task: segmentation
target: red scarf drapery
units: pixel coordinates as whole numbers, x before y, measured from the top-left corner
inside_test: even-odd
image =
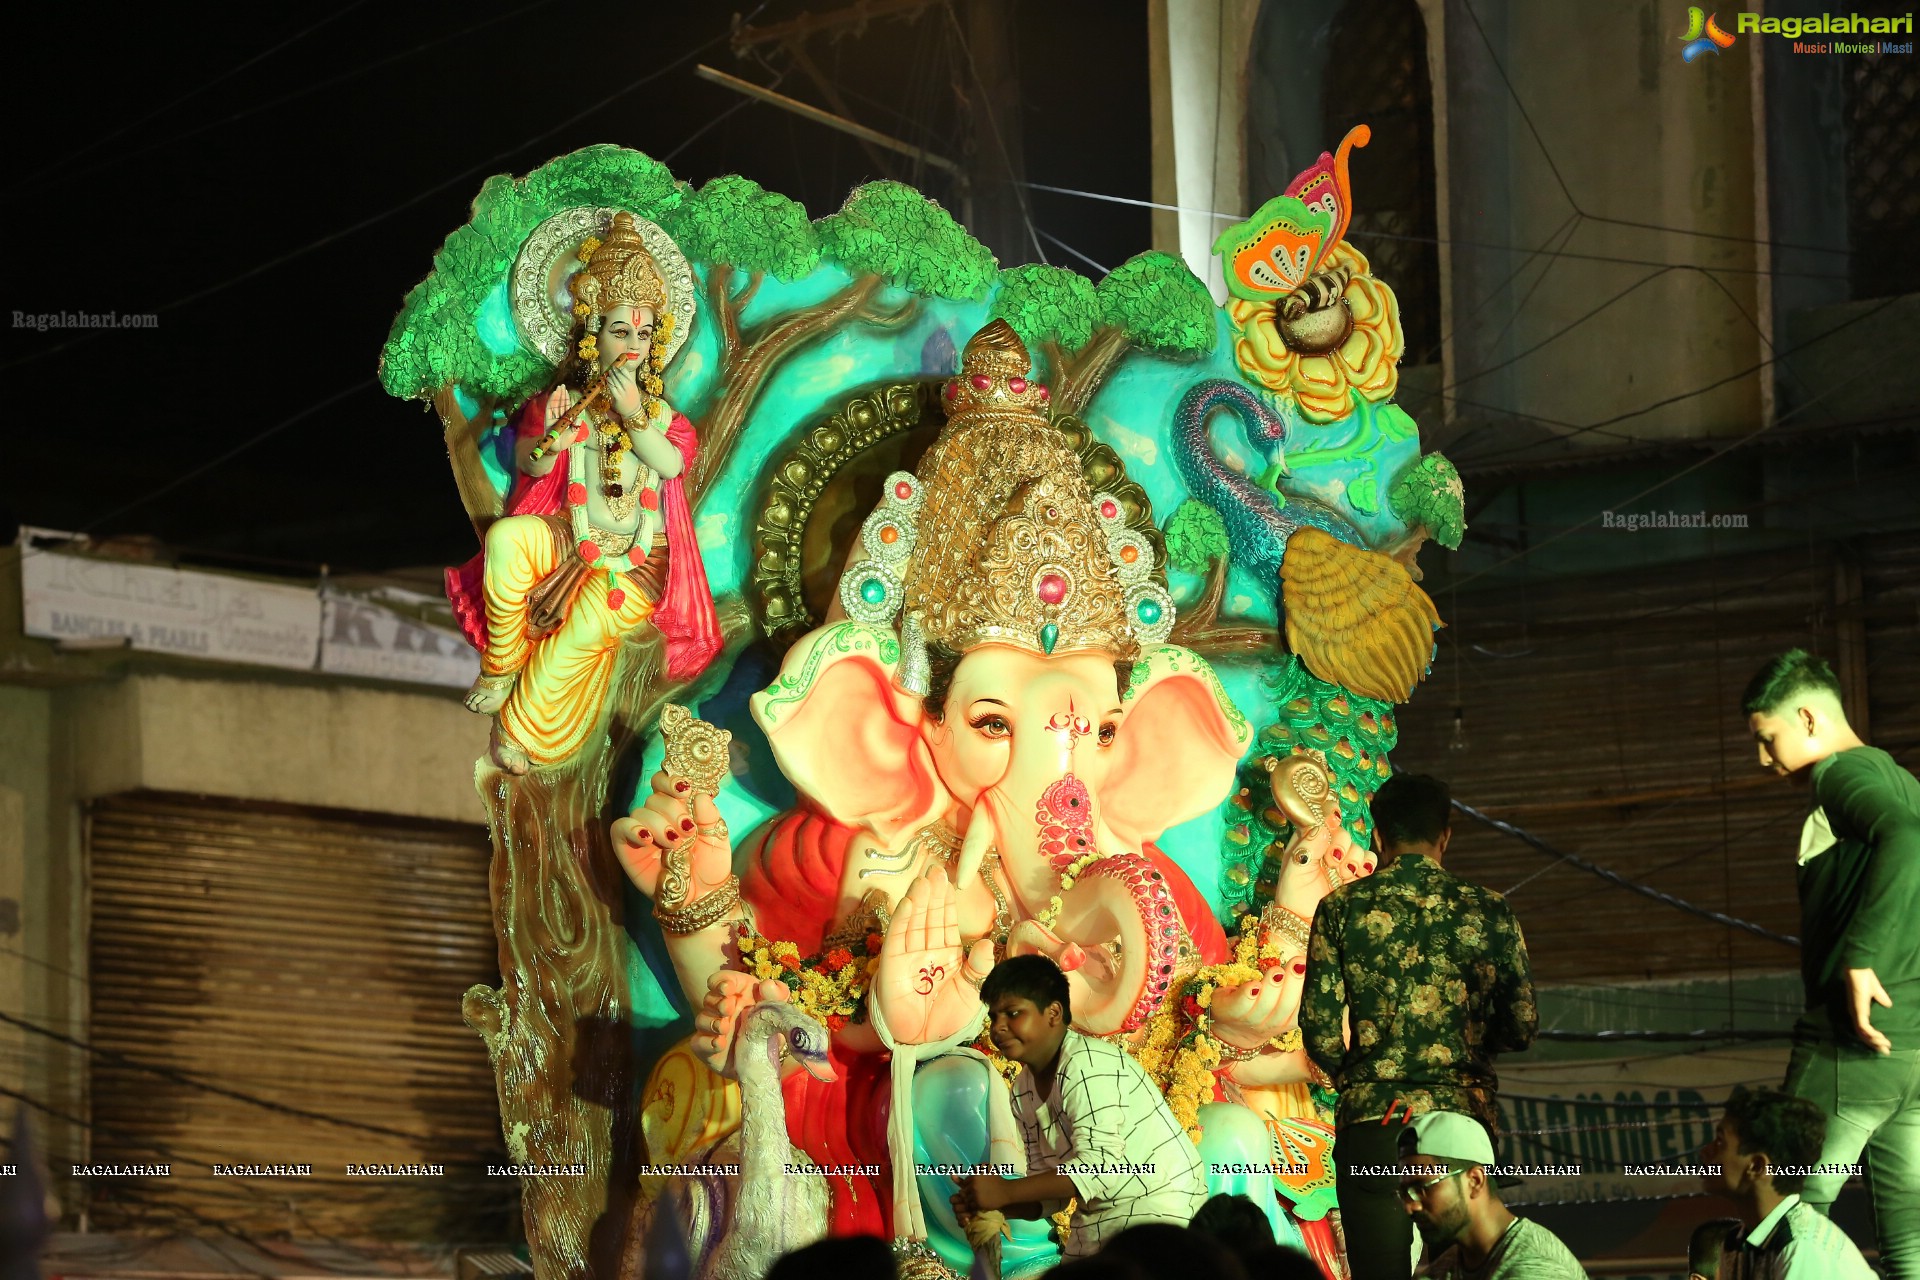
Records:
[[[668,564],[663,593],[651,620],[666,641],[668,679],[686,681],[700,674],[720,651],[722,642],[716,610],[699,551],[683,478],[698,454],[698,439],[688,418],[676,412],[666,434],[684,459],[683,473],[661,483],[663,528],[668,544]],[[446,590],[462,632],[476,649],[484,649],[487,633],[484,600],[484,551],[465,564],[445,571]],[[548,515],[566,511],[566,468],[557,465],[542,477],[519,475],[506,503],[505,515]],[[516,436],[538,436],[544,431],[544,398],[536,397],[524,404],[515,421]]]

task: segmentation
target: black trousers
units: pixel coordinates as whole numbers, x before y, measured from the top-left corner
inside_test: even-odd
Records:
[[[1346,1248],[1354,1280],[1408,1280],[1412,1272],[1411,1254],[1415,1228],[1398,1195],[1399,1176],[1390,1172],[1384,1175],[1354,1173],[1358,1169],[1392,1169],[1399,1161],[1398,1146],[1401,1133],[1408,1127],[1401,1115],[1384,1124],[1378,1118],[1339,1127],[1335,1134],[1336,1190]]]

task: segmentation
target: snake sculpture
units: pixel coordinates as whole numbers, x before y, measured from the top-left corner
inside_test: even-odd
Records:
[[[1278,582],[1288,645],[1315,675],[1363,695],[1396,703],[1405,701],[1429,669],[1436,650],[1433,634],[1441,624],[1435,605],[1400,562],[1367,547],[1360,531],[1328,504],[1308,496],[1271,490],[1229,469],[1213,451],[1208,426],[1216,411],[1232,413],[1251,445],[1269,447],[1279,460],[1272,474],[1284,475],[1285,422],[1248,387],[1228,379],[1209,379],[1190,388],[1176,407],[1172,444],[1176,465],[1190,492],[1219,512],[1228,532],[1231,561],[1264,582]]]

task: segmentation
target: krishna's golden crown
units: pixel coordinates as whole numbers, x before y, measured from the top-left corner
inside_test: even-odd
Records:
[[[617,306],[653,308],[657,318],[669,302],[666,286],[637,229],[632,215],[623,211],[614,214],[607,236],[592,252],[584,268],[571,278],[569,290],[576,301],[585,305],[595,314],[603,314]]]
[[[914,475],[898,473],[888,478],[888,493],[861,533],[873,558],[850,567],[841,595],[851,617],[886,622],[904,607],[911,647],[923,643],[962,652],[991,641],[1048,653],[1088,649],[1134,659],[1143,640],[1158,642],[1172,623],[1172,602],[1152,578],[1151,546],[1127,526],[1117,498],[1090,493],[1075,448],[1047,416],[1047,390],[1028,380],[1031,357],[1011,327],[996,319],[967,343],[960,374],[947,385],[948,422]]]

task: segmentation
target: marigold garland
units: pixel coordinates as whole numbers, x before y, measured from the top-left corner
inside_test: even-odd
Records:
[[[857,956],[846,946],[833,946],[811,957],[801,958],[797,945],[789,941],[771,941],[743,923],[735,936],[742,963],[759,980],[781,980],[790,988],[793,1005],[835,1033],[851,1022],[866,1021],[865,999],[878,966],[882,937],[877,931],[866,934],[863,956]]]
[[[1147,1035],[1137,1055],[1139,1063],[1161,1088],[1176,1119],[1196,1143],[1202,1134],[1197,1115],[1200,1107],[1214,1100],[1216,1075],[1223,1062],[1222,1044],[1212,1033],[1211,1001],[1217,989],[1254,981],[1261,975],[1259,961],[1279,958],[1278,939],[1262,942],[1257,923],[1249,920],[1236,940],[1234,959],[1200,969],[1164,1002],[1149,1021]],[[1299,1048],[1302,1040],[1297,1029],[1270,1040],[1264,1048],[1284,1052]]]
[[[1070,863],[1061,873],[1058,892],[1051,897],[1046,907],[1036,915],[1035,920],[1044,928],[1051,930],[1063,907],[1063,895],[1074,887],[1078,876],[1104,856],[1096,851],[1084,855]]]

